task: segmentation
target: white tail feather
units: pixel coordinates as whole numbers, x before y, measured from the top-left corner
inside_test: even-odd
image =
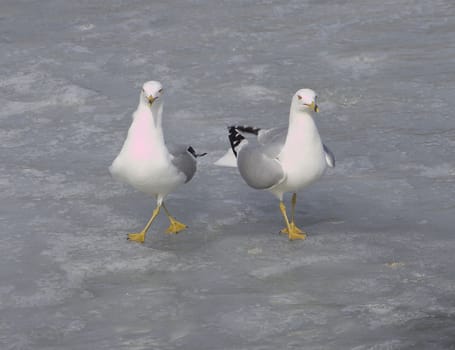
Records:
[[[237,167],[237,160],[231,148],[229,149],[228,149],[226,153],[214,163],[214,164],[218,166],[229,167]]]

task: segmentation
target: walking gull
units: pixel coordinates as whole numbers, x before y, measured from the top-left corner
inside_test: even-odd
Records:
[[[175,190],[178,186],[191,180],[196,170],[196,158],[205,154],[197,154],[191,146],[177,145],[166,146],[162,130],[162,115],[163,105],[162,100],[163,90],[162,83],[155,81],[150,81],[143,84],[138,106],[132,117],[133,119],[126,139],[120,152],[113,162],[109,169],[114,177],[127,183],[139,190],[155,197],[157,203],[150,219],[142,231],[128,234],[128,240],[143,243],[148,230],[160,211],[162,206],[170,222],[170,226],[166,229],[166,233],[177,233],[186,228],[186,225],[176,220],[169,212],[164,204],[164,200],[168,194]]]
[[[289,118],[289,125],[285,128],[277,128],[265,130],[248,126],[232,126],[228,128],[231,151],[218,160],[215,164],[223,166],[237,166],[241,176],[248,185],[256,189],[265,189],[273,193],[280,201],[280,210],[286,224],[285,228],[280,232],[288,234],[290,240],[306,238],[306,233],[296,226],[294,221],[295,207],[297,198],[296,191],[310,184],[322,176],[327,166],[335,167],[335,159],[333,153],[321,141],[319,133],[312,117],[312,112],[318,112],[317,97],[314,91],[309,89],[301,89],[295,93],[292,99]],[[283,202],[283,194],[287,192],[293,192],[291,214],[291,220],[288,219],[285,206]],[[249,135],[255,135],[254,139],[244,137]]]

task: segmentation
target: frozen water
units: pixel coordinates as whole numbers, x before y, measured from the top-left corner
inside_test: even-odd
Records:
[[[2,0],[0,4],[0,228],[0,348],[9,350],[104,349],[246,349],[250,350],[281,349],[455,349],[455,155],[455,74],[455,3],[451,0],[343,0],[161,1],[54,1]],[[276,200],[269,193],[250,190],[233,170],[211,165],[227,149],[226,125],[237,122],[269,127],[285,124],[291,95],[304,86],[319,92],[321,111],[317,120],[324,142],[336,153],[337,167],[299,196],[296,221],[310,233],[306,242],[291,242],[276,233],[283,227]],[[143,246],[126,242],[126,233],[143,227],[155,201],[111,179],[107,169],[120,148],[143,81],[158,79],[166,86],[164,124],[167,139],[188,138],[199,152],[209,151],[192,182],[168,198],[168,207],[191,228],[174,237],[162,234],[168,222],[160,217]]]

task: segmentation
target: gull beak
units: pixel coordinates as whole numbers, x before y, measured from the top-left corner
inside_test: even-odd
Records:
[[[156,98],[152,97],[154,96],[151,96],[147,97],[150,107],[152,105]]]
[[[315,102],[313,101],[309,106],[311,109],[312,110],[317,113],[319,112],[319,108]]]
[[[313,111],[317,113],[318,111],[319,113],[319,108],[317,104],[314,101],[310,104],[306,104],[306,106],[307,106]]]

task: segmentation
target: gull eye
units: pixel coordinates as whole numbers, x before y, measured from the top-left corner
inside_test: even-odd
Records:
[[[157,92],[162,93],[163,92],[163,88],[162,88]]]
[[[299,95],[297,96],[299,100],[303,99],[301,98],[303,97]]]

